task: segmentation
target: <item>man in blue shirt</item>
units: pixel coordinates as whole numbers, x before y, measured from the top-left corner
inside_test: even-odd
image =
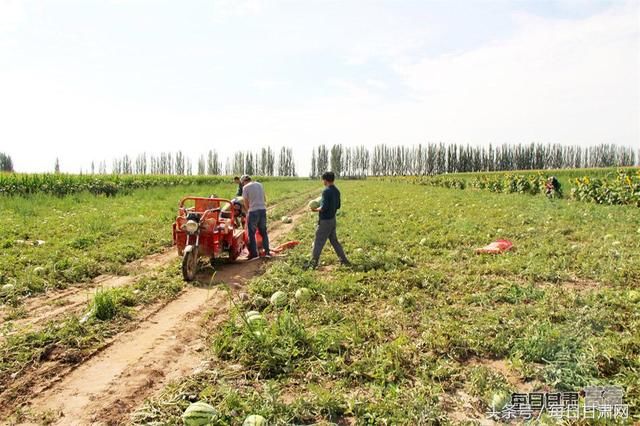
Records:
[[[342,264],[346,266],[350,264],[338,239],[336,233],[336,213],[340,206],[340,192],[334,184],[335,176],[334,172],[325,172],[322,176],[323,183],[325,186],[322,196],[321,206],[313,211],[319,212],[319,218],[314,241],[311,262],[309,266],[313,268],[317,267],[322,250],[328,238]]]

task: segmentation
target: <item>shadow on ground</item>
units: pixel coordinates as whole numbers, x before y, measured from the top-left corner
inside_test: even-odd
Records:
[[[223,285],[229,286],[232,290],[236,291],[242,288],[248,279],[255,275],[262,269],[265,264],[265,260],[253,260],[255,261],[238,260],[233,263],[223,259],[224,260],[216,260],[213,265],[201,263],[195,279],[191,284],[200,288],[211,288]]]

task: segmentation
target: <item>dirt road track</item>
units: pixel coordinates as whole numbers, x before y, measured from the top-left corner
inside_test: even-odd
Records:
[[[225,282],[231,289],[240,287],[261,270],[264,261],[252,261],[222,266],[217,272],[213,280],[214,288],[190,286],[181,295],[139,324],[137,328],[114,339],[107,348],[32,396],[29,404],[34,411],[54,413],[54,425],[113,425],[126,423],[129,413],[142,402],[144,398],[173,379],[188,374],[199,365],[203,357],[200,353],[203,349],[201,318],[206,311],[213,310],[208,327],[214,326],[226,318],[229,303],[227,290],[214,285]],[[293,227],[305,210],[301,209],[293,213],[293,224],[277,223],[269,233],[275,246]]]
[[[45,294],[28,299],[25,303],[25,309],[28,314],[26,318],[19,319],[12,321],[12,330],[8,335],[24,331],[26,329],[37,329],[37,325],[43,324],[47,321],[61,316],[65,314],[83,309],[98,289],[121,287],[132,284],[143,275],[151,270],[166,264],[176,258],[175,249],[169,249],[159,253],[153,254],[128,264],[125,268],[130,274],[121,276],[109,275],[102,275],[95,278],[88,284],[77,284],[66,289]]]

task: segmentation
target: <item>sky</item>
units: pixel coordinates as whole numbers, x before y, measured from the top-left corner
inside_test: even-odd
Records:
[[[57,156],[64,172],[88,171],[91,161],[111,160],[118,156],[181,150],[194,158],[212,148],[225,156],[236,150],[257,150],[264,146],[293,148],[301,175],[308,172],[312,145],[340,143],[344,145],[415,144],[431,142],[487,144],[538,142],[589,145],[608,142],[640,148],[640,0],[601,1],[587,0],[201,0],[0,0],[0,151],[10,155],[18,172],[51,172]]]

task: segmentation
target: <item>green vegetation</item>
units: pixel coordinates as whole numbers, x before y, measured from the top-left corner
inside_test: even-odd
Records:
[[[575,186],[572,190],[572,196],[578,200],[594,202],[601,204],[629,204],[640,208],[640,168],[635,172],[637,173],[620,171],[615,178],[592,178],[588,176],[575,179]]]
[[[638,167],[610,167],[608,168],[594,168],[572,169],[545,169],[526,171],[520,170],[509,172],[502,171],[470,173],[453,173],[446,176],[454,177],[466,180],[487,178],[490,180],[510,173],[513,174],[528,176],[542,174],[546,176],[556,176],[564,188],[571,187],[576,178],[581,178],[588,176],[591,178],[611,178],[616,176],[619,171],[632,174],[638,171]]]
[[[448,188],[463,189],[470,188],[500,193],[514,193],[536,195],[545,193],[545,183],[550,176],[555,176],[562,184],[564,194],[577,200],[612,205],[619,204],[640,207],[640,169],[599,169],[575,171],[550,171],[519,172],[467,173],[444,175],[383,178],[383,180],[400,181],[416,184]]]
[[[86,192],[96,195],[114,196],[118,194],[130,194],[133,190],[160,187],[211,185],[215,186],[224,184],[230,181],[230,177],[217,176],[153,175],[132,175],[128,174],[98,175],[77,175],[57,173],[53,174],[0,174],[0,196],[24,196],[36,194],[46,194],[60,197],[75,194]],[[263,181],[286,180],[291,178],[266,177],[258,178],[258,180]]]
[[[640,368],[640,299],[637,286],[640,281],[640,210],[624,206],[607,206],[485,192],[457,191],[398,182],[338,182],[344,198],[338,231],[354,268],[342,268],[329,247],[325,250],[319,271],[302,270],[313,234],[314,217],[311,213],[293,235],[303,243],[283,261],[275,262],[266,273],[249,283],[250,300],[238,305],[230,319],[211,336],[212,368],[168,386],[160,396],[148,401],[133,417],[135,423],[176,422],[190,401],[203,400],[215,406],[222,424],[239,425],[248,414],[260,414],[274,424],[325,424],[329,422],[365,424],[416,424],[445,423],[457,412],[457,418],[468,418],[470,409],[480,418],[493,400],[503,401],[503,391],[522,391],[526,386],[543,390],[578,390],[589,384],[624,386],[631,415],[639,416],[640,396],[637,379]],[[516,250],[499,256],[475,255],[473,249],[500,237],[512,239]],[[276,290],[288,293],[288,303],[282,307],[263,304]],[[307,300],[293,298],[297,288],[309,288],[313,296]],[[246,321],[244,314],[259,309],[265,321]],[[472,406],[465,408],[461,395],[468,395]]]
[[[95,197],[87,192],[60,198],[54,196],[39,194],[27,197],[4,197],[0,206],[0,302],[17,304],[21,298],[55,288],[63,288],[72,283],[85,282],[98,275],[105,273],[124,273],[123,265],[131,261],[162,250],[172,244],[171,225],[175,219],[179,199],[186,195],[210,196],[213,192],[221,196],[233,196],[236,188],[232,183],[212,185],[159,187],[136,191],[131,194],[115,197]],[[317,187],[317,182],[303,180],[294,182],[283,180],[273,180],[265,183],[269,204],[295,199],[311,189]]]
[[[127,308],[134,305],[136,301],[134,295],[128,287],[103,290],[99,289],[94,296],[91,306],[90,314],[95,319],[103,321],[108,321],[119,315],[127,312]]]
[[[0,172],[13,172],[13,164],[12,160],[10,156],[4,153],[0,152]]]

